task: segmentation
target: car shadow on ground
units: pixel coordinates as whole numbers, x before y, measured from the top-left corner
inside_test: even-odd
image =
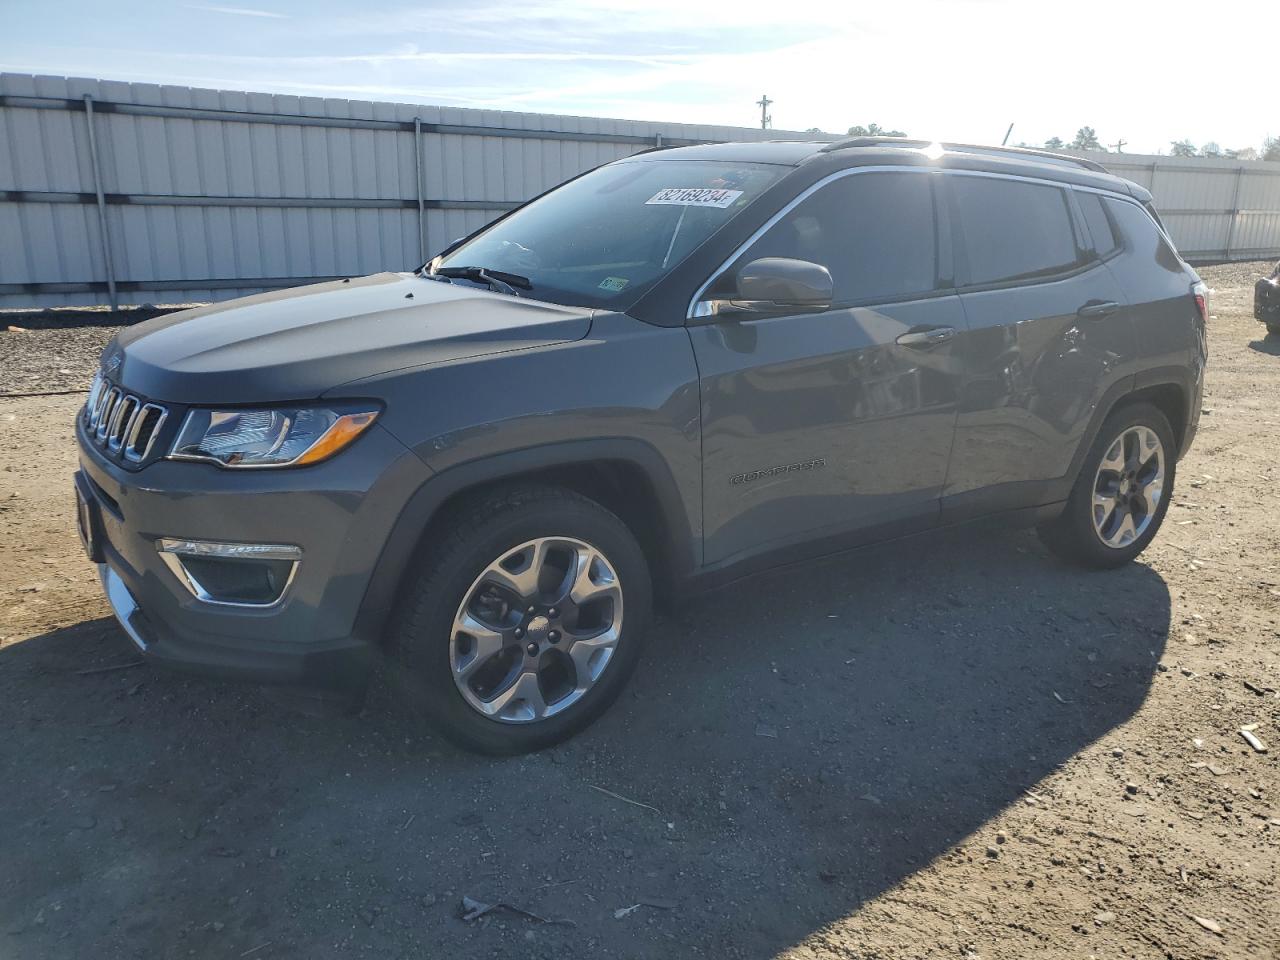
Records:
[[[375,956],[766,957],[797,943],[964,842],[964,856],[985,857],[984,824],[1072,756],[1131,717],[1146,696],[1169,630],[1170,599],[1163,579],[1140,563],[1107,574],[1076,571],[1049,559],[1032,534],[968,532],[918,539],[739,583],[659,618],[640,670],[618,704],[592,729],[566,745],[530,757],[496,760],[461,753],[421,730],[379,690],[361,717],[304,718],[258,689],[187,679],[142,666],[83,676],[79,669],[130,662],[133,653],[109,620],[95,620],[10,646],[0,653],[0,718],[9,734],[0,750],[8,781],[0,795],[0,924],[21,956],[118,955],[308,957],[366,951]],[[503,912],[469,924],[456,917],[461,896],[509,902],[560,925]]]
[[[1248,344],[1249,348],[1255,351],[1273,356],[1280,356],[1280,336],[1268,335],[1263,338],[1254,340]]]

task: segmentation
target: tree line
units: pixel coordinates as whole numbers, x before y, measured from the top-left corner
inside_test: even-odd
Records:
[[[1175,157],[1197,157],[1280,162],[1280,137],[1267,137],[1260,149],[1251,146],[1234,149],[1224,149],[1218,143],[1211,141],[1198,148],[1192,141],[1185,139],[1170,142],[1170,154]],[[1067,149],[1082,151],[1109,152],[1108,147],[1100,141],[1095,128],[1084,126],[1079,128],[1073,140],[1068,143],[1059,137],[1051,137],[1042,144],[1042,148],[1053,151]],[[885,128],[875,123],[851,126],[848,130],[848,136],[885,137],[907,137],[903,131]],[[812,134],[824,133],[818,128],[811,128],[805,132]],[[1035,145],[1019,141],[1018,147],[1035,147]]]
[[[1175,157],[1195,157],[1267,161],[1280,162],[1280,137],[1267,137],[1260,150],[1252,146],[1226,150],[1216,142],[1211,141],[1198,148],[1192,141],[1185,139],[1170,142],[1170,154]],[[1094,128],[1086,126],[1078,130],[1073,141],[1066,143],[1059,137],[1048,138],[1043,145],[1044,149],[1053,150],[1070,149],[1084,151],[1109,152],[1107,147],[1099,141]]]

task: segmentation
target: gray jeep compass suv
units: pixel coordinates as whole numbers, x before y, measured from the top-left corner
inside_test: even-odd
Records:
[[[602,166],[542,195],[447,249],[418,271],[328,282],[185,311],[127,328],[107,348],[77,429],[82,464],[76,478],[81,533],[124,630],[149,659],[207,673],[307,685],[358,696],[374,663],[385,662],[413,702],[456,742],[491,753],[545,747],[584,727],[613,701],[636,665],[655,593],[990,515],[1035,524],[1055,554],[1098,569],[1130,562],[1157,534],[1173,488],[1176,464],[1196,433],[1206,356],[1204,287],[1169,242],[1145,190],[1085,160],[1027,151],[863,138],[831,143],[724,144],[654,151]]]

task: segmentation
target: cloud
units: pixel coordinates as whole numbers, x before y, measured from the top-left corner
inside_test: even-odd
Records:
[[[167,43],[152,23],[127,15],[88,31],[31,32],[25,42],[0,37],[0,58],[52,72],[249,90],[673,122],[756,125],[760,93],[768,93],[778,128],[839,130],[873,121],[928,138],[997,143],[1014,120],[1013,140],[1037,143],[1054,134],[1068,140],[1081,125],[1093,126],[1106,143],[1124,137],[1133,151],[1167,149],[1169,140],[1183,135],[1232,147],[1260,143],[1269,115],[1247,98],[1225,99],[1213,84],[1177,84],[1169,52],[1186,46],[1185,21],[1168,13],[1187,0],[1075,0],[1072,16],[1063,18],[1058,7],[1019,0],[785,0],[737,0],[728,8],[719,0],[467,0],[389,0],[367,9],[351,6],[303,17],[301,1],[258,0],[264,7],[295,12],[286,35],[232,18],[273,12],[225,5],[196,7],[233,16],[203,18],[201,35],[184,44]],[[1265,31],[1241,32],[1235,17],[1197,19],[1198,48],[1232,51],[1233,82],[1242,89],[1267,89],[1275,63]],[[185,26],[183,11],[167,9],[163,26]]]
[[[239,16],[276,19],[289,19],[287,14],[271,11],[246,8],[194,5],[187,4],[187,9]]]

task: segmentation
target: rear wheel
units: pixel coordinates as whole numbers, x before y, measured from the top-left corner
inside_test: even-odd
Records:
[[[1267,323],[1266,328],[1268,332],[1268,335],[1275,336],[1280,336],[1280,323]]]
[[[1176,466],[1174,433],[1162,411],[1146,402],[1126,405],[1108,416],[1086,457],[1061,517],[1039,527],[1040,538],[1054,553],[1067,560],[1093,568],[1113,568],[1132,561],[1151,542],[1163,521],[1173,487]]]
[[[540,749],[570,737],[594,720],[614,701],[638,661],[641,638],[651,607],[650,577],[642,550],[624,524],[602,506],[568,490],[525,486],[480,499],[458,515],[429,545],[430,554],[406,599],[394,636],[409,698],[452,740],[469,748],[496,755]]]

